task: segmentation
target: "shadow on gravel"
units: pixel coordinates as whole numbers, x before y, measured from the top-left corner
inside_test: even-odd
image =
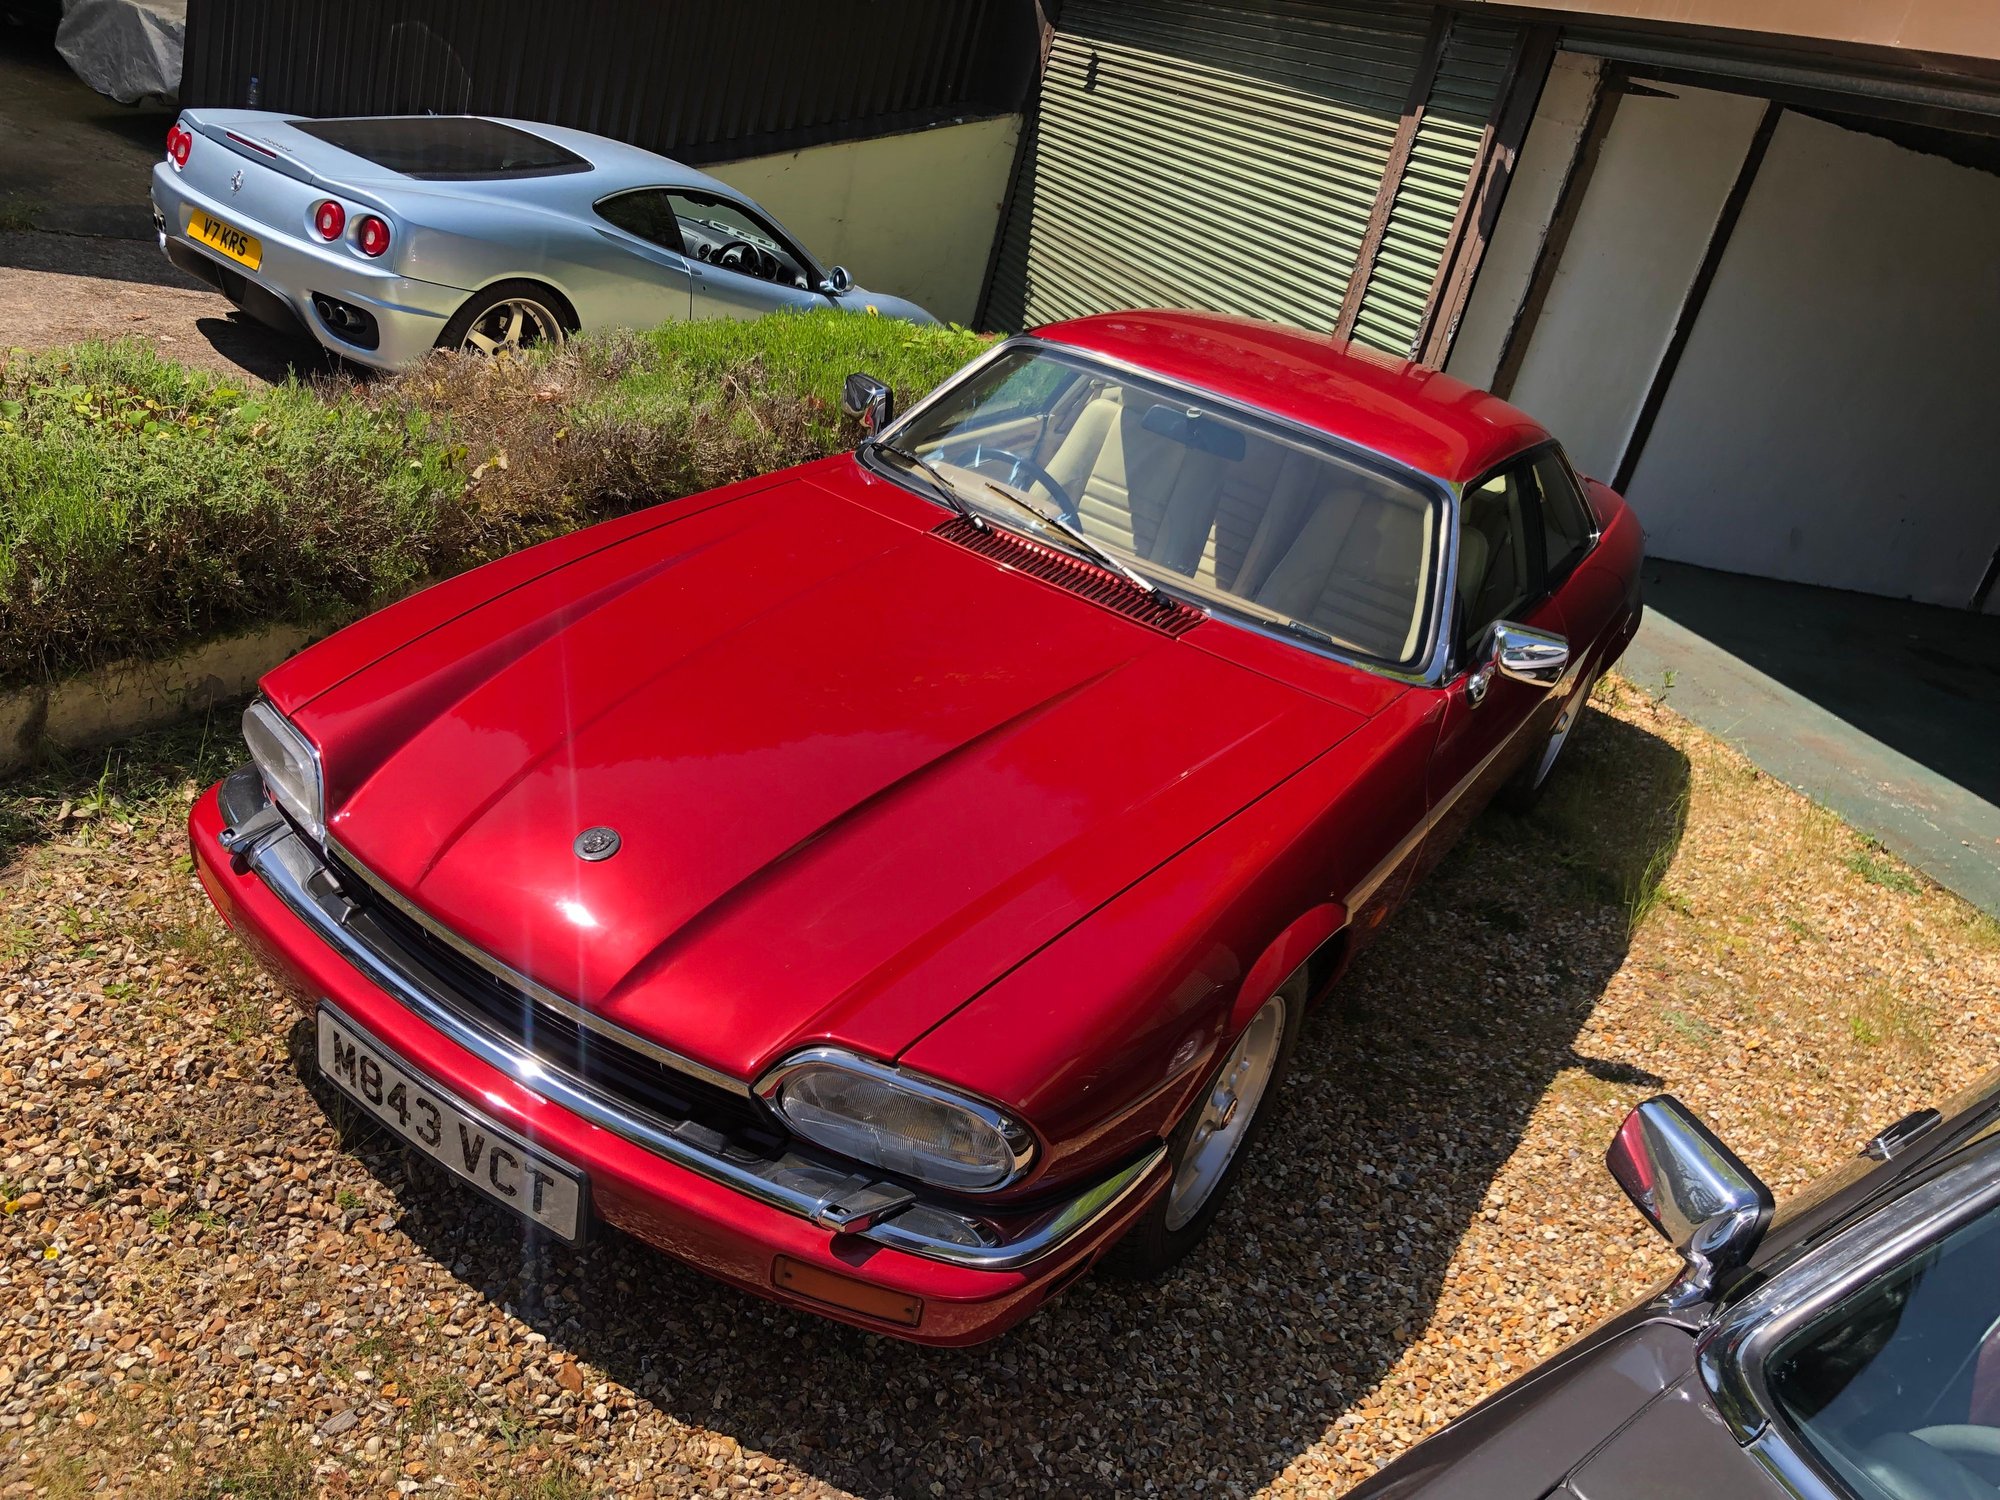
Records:
[[[1525,820],[1489,812],[1390,925],[1309,1025],[1268,1143],[1204,1244],[1171,1278],[1140,1286],[1092,1276],[1001,1342],[965,1351],[921,1350],[779,1309],[716,1284],[616,1233],[581,1251],[525,1242],[518,1222],[461,1191],[425,1162],[406,1162],[389,1138],[348,1116],[348,1145],[405,1205],[399,1226],[456,1276],[662,1409],[861,1494],[1247,1493],[1275,1478],[1380,1379],[1427,1326],[1456,1248],[1553,1079],[1570,1068],[1627,1088],[1659,1081],[1622,1059],[1578,1056],[1571,1044],[1618,968],[1684,826],[1690,772],[1681,752],[1643,729],[1591,711],[1541,809]],[[294,1047],[307,1077],[310,1040],[302,1023]],[[1461,1358],[1483,1362],[1475,1337]]]

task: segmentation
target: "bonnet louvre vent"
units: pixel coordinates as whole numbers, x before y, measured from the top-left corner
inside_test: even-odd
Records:
[[[961,515],[936,527],[934,534],[999,563],[1066,590],[1170,636],[1177,637],[1208,617],[1199,608],[1175,599],[1147,594],[1134,584],[1096,564],[997,527],[982,529]]]

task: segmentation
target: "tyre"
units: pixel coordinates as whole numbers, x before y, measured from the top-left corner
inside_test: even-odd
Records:
[[[492,356],[542,345],[560,345],[575,328],[575,317],[565,301],[551,289],[533,281],[517,280],[498,283],[471,297],[447,323],[436,343],[436,347]]]
[[[1506,810],[1518,815],[1526,815],[1538,804],[1557,763],[1586,707],[1595,684],[1595,678],[1580,681],[1564,704],[1546,739],[1515,775],[1501,790],[1496,799]]]
[[[1308,994],[1308,977],[1302,968],[1268,999],[1236,1037],[1209,1082],[1168,1139],[1168,1157],[1173,1167],[1173,1180],[1148,1211],[1104,1257],[1106,1271],[1130,1278],[1152,1278],[1167,1272],[1201,1240],[1268,1124],[1300,1030]]]

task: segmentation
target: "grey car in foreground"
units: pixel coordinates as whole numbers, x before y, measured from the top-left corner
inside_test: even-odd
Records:
[[[189,109],[173,125],[150,188],[160,246],[172,262],[220,289],[246,311],[281,328],[297,327],[346,359],[383,369],[406,367],[435,346],[494,352],[601,328],[642,328],[685,318],[759,316],[773,311],[835,307],[923,322],[936,321],[913,303],[857,288],[842,267],[825,268],[770,215],[724,183],[664,157],[582,131],[467,115],[309,119],[262,111]]]
[[[1606,1162],[1644,1216],[1678,1245],[1686,1266],[1676,1281],[1470,1411],[1351,1492],[1351,1500],[1545,1500],[1636,1500],[1640,1497],[1811,1497],[1815,1500],[2000,1500],[2000,1072],[1947,1107],[1918,1111],[1871,1140],[1854,1162],[1774,1212],[1770,1192],[1681,1104],[1664,1095],[1634,1109],[1614,1141]]]

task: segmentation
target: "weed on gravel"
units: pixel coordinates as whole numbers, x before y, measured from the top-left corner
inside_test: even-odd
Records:
[[[564,1500],[619,1494],[1332,1496],[1672,1271],[1673,1259],[1604,1175],[1601,1152],[1624,1110],[1663,1087],[1685,1098],[1783,1194],[1848,1157],[1871,1131],[1983,1074],[2000,1018],[2000,931],[1927,881],[1883,884],[1851,869],[1852,831],[1615,679],[1585,717],[1541,809],[1525,820],[1488,813],[1428,880],[1307,1029],[1270,1141],[1204,1245],[1165,1281],[1136,1287],[1088,1277],[1007,1339],[969,1351],[913,1350],[740,1295],[613,1233],[577,1250],[536,1240],[341,1107],[311,1076],[307,1028],[206,909],[181,845],[187,799],[239,757],[226,716],[0,787],[0,1495],[501,1496]]]

